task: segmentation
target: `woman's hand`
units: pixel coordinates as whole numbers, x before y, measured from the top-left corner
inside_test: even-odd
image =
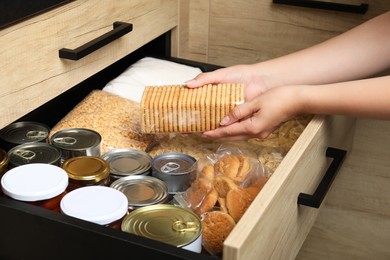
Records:
[[[192,88],[200,87],[204,85],[210,84],[229,83],[243,83],[245,87],[245,100],[248,101],[253,99],[259,95],[272,87],[272,86],[267,85],[266,81],[267,77],[261,73],[261,71],[258,67],[258,65],[237,65],[229,67],[220,69],[210,72],[201,73],[193,79],[186,82],[187,87]]]
[[[237,106],[221,121],[221,125],[219,128],[202,133],[205,137],[223,140],[244,140],[250,138],[265,138],[270,134],[282,123],[287,121],[300,113],[301,108],[301,103],[299,98],[300,94],[300,86],[292,86],[288,87],[278,87],[271,89],[252,100],[243,103]]]

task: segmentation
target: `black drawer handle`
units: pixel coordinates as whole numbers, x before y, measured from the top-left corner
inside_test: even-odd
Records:
[[[367,12],[368,8],[368,4],[363,3],[359,5],[346,4],[329,2],[323,1],[301,0],[273,0],[273,3],[290,5],[303,7],[314,8],[329,10],[339,11],[353,13],[358,13],[363,14]]]
[[[346,156],[346,151],[344,150],[329,147],[326,151],[326,157],[333,158],[333,160],[327,170],[324,176],[318,186],[313,195],[306,194],[301,192],[298,197],[298,204],[316,208],[319,208],[333,181]]]
[[[104,34],[97,38],[91,41],[86,43],[78,48],[72,49],[63,48],[59,50],[59,57],[61,58],[73,60],[78,60],[108,44],[126,34],[132,31],[133,25],[128,23],[120,22],[113,22],[113,30]]]

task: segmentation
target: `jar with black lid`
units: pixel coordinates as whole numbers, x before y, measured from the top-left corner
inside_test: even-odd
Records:
[[[82,187],[95,185],[102,186],[109,186],[109,179],[110,169],[109,165],[106,161],[99,157],[93,156],[79,156],[68,159],[63,163],[61,167],[67,172],[69,179],[68,191],[74,190],[74,189]]]

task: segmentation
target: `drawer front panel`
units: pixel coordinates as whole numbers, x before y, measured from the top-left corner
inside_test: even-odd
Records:
[[[356,120],[343,117],[315,117],[306,128],[255,200],[225,242],[224,251],[224,259],[256,259],[260,256],[264,259],[294,259],[313,224],[320,209],[297,205],[297,198],[300,192],[312,194],[320,182],[331,160],[325,156],[326,149],[333,146],[341,149],[350,150],[351,139],[347,138]]]
[[[177,26],[178,12],[178,4],[176,0],[162,1],[145,0],[127,1],[116,1],[108,0],[96,1],[78,0],[0,31],[0,44],[2,48],[0,69],[1,85],[0,91],[1,111],[0,128],[15,120],[62,93],[83,80],[94,74],[155,38]],[[113,29],[113,24],[117,21],[130,23],[134,26],[132,31],[81,59],[76,61],[60,59],[58,51],[63,48],[74,49],[97,38]]]

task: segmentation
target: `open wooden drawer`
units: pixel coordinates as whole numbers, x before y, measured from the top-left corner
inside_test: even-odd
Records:
[[[169,47],[170,30],[177,25],[177,1],[114,1],[97,1],[76,1],[48,13],[45,20],[40,16],[0,31],[0,43],[16,41],[17,36],[25,35],[21,39],[31,45],[31,50],[16,45],[15,53],[8,49],[5,55],[6,65],[1,65],[1,75],[6,87],[1,90],[2,111],[1,127],[18,120],[30,120],[43,122],[51,127],[57,122],[92,90],[103,88],[105,84],[132,63],[144,56],[155,53],[175,61],[198,66],[203,70],[213,70],[215,66],[171,58],[166,51]],[[298,205],[297,200],[300,193],[313,194],[333,159],[325,157],[328,146],[350,151],[355,119],[334,116],[324,117],[318,116],[311,121],[225,242],[223,255],[223,259],[294,259],[306,237],[320,209]],[[0,239],[0,258],[11,259],[71,259],[77,257],[83,258],[112,259],[135,256],[176,259],[211,259],[216,258],[207,254],[198,254],[154,241],[56,213],[20,202],[0,197],[0,229],[3,234]],[[133,24],[133,30],[144,29],[137,33],[124,36],[119,42],[114,42],[76,62],[58,58],[58,48],[74,48],[89,39],[84,33],[96,30],[91,39],[107,30],[118,17]],[[48,29],[54,35],[63,35],[50,47],[44,47],[43,43],[47,38],[24,31],[26,25]],[[68,36],[79,27],[77,18],[80,13],[85,15],[93,13],[95,18],[108,15],[107,19],[90,22],[82,22],[90,29],[78,33],[79,37]],[[47,62],[43,62],[44,53],[50,53]],[[24,54],[11,61],[17,52]],[[61,23],[70,18],[72,21],[66,25]],[[19,71],[22,64],[25,68],[25,74]],[[137,15],[133,10],[141,10],[141,15]],[[25,57],[29,64],[21,63]],[[97,7],[105,3],[103,10]],[[66,36],[72,42],[67,45]],[[36,58],[28,58],[36,52]],[[50,28],[48,20],[54,22]],[[159,22],[160,17],[164,22]]]

